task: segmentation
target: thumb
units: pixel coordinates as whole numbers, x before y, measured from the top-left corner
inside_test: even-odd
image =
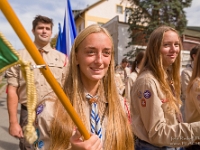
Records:
[[[80,132],[76,129],[75,133],[70,139],[70,141],[71,143],[83,141],[81,138],[81,136],[82,136]]]

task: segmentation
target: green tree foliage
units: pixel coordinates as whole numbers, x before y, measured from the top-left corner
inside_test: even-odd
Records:
[[[147,42],[150,35],[154,29],[161,25],[167,25],[172,27],[179,31],[180,35],[181,35],[186,27],[187,23],[186,17],[185,13],[184,8],[189,7],[191,4],[192,0],[131,0],[133,5],[132,4],[132,8],[129,9],[129,17],[128,22],[130,25],[129,29],[131,41],[127,44],[130,46],[131,45],[146,45]]]
[[[134,49],[136,50],[131,50],[125,54],[123,55],[129,59],[129,61],[131,61],[132,62],[140,51],[144,51],[144,49],[138,48]]]
[[[57,40],[58,34],[55,34],[57,35],[53,35],[55,36],[51,39],[50,44],[52,48],[55,48]]]

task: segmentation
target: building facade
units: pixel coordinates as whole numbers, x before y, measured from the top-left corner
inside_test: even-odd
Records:
[[[127,47],[130,40],[129,37],[130,35],[128,31],[129,25],[127,22],[127,11],[130,6],[131,8],[130,1],[128,0],[100,0],[95,3],[89,6],[83,10],[73,10],[77,32],[78,33],[82,30],[88,26],[92,24],[97,24],[101,25],[106,28],[107,28],[113,38],[115,53],[115,62],[116,64],[120,64],[125,54],[131,50],[136,49],[136,47],[140,47],[140,49],[144,49],[147,47],[138,45]],[[190,61],[189,53],[192,48],[197,45],[200,44],[200,27],[187,27],[181,37],[183,45],[183,50],[181,51],[182,55],[182,66],[185,67]]]
[[[88,26],[92,24],[97,24],[102,25],[109,21],[112,18],[116,16],[118,16],[120,21],[125,22],[127,18],[126,13],[127,8],[131,7],[130,6],[130,4],[128,0],[100,0],[95,3],[89,6],[83,10],[74,10],[75,20],[75,21],[77,32],[78,33],[82,30]]]

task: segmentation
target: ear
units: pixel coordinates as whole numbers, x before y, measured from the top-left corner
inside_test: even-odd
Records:
[[[195,59],[196,55],[197,54],[192,54],[193,60]]]

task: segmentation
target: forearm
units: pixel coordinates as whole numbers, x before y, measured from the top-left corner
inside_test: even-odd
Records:
[[[18,101],[17,88],[10,85],[8,85],[7,101],[7,105],[9,118],[9,122],[10,124],[13,123],[18,123],[17,111],[18,105]]]

